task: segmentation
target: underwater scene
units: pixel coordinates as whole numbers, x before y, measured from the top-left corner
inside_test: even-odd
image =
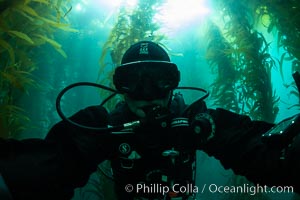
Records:
[[[53,125],[61,120],[56,110],[56,98],[63,89],[71,84],[82,82],[98,83],[114,89],[112,78],[116,66],[120,65],[123,54],[133,43],[143,40],[148,40],[156,42],[163,46],[169,54],[172,62],[176,63],[180,72],[180,86],[203,88],[209,92],[209,96],[205,101],[209,108],[223,108],[241,114],[249,115],[253,119],[275,123],[299,113],[300,103],[297,82],[292,75],[300,69],[300,0],[294,0],[175,0],[0,0],[0,137],[17,139],[36,138],[44,138]],[[219,161],[198,150],[196,168],[196,184],[241,185],[247,186],[250,191],[243,193],[197,192],[196,199],[239,199],[256,199],[263,200],[300,199],[296,193],[253,193],[250,189],[253,184],[243,177],[236,175],[230,170],[223,168]],[[94,87],[80,86],[70,90],[61,98],[60,106],[66,116],[70,116],[79,110],[91,105],[101,104],[112,92]],[[203,95],[197,91],[183,90],[186,103],[190,104]],[[112,110],[121,97],[117,95],[104,105],[108,110]]]

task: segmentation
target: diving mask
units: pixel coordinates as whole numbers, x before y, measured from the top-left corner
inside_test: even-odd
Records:
[[[128,94],[132,99],[139,100],[149,100],[160,99],[166,97],[170,91],[174,89],[178,86],[180,79],[180,73],[175,63],[164,61],[154,61],[150,60],[148,61],[137,61],[123,64],[115,69],[115,73],[113,77],[113,81],[116,88],[119,92]]]

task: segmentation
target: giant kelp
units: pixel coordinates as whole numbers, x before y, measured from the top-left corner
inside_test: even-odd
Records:
[[[216,104],[239,112],[239,113],[248,115],[254,119],[274,122],[278,111],[277,103],[279,99],[276,96],[271,83],[271,70],[275,65],[274,60],[268,51],[269,45],[262,34],[255,29],[253,23],[255,16],[253,16],[253,4],[247,4],[247,2],[237,1],[218,1],[219,8],[222,12],[222,19],[224,19],[223,34],[214,27],[212,28],[214,35],[209,31],[210,41],[208,48],[208,57],[211,65],[218,68],[217,78],[213,85],[213,94],[216,98]],[[251,184],[243,177],[234,175],[228,184],[239,185],[243,183]],[[250,199],[249,194],[230,194],[229,199]],[[256,198],[263,199],[269,198],[264,195],[255,196]]]
[[[286,87],[290,86],[294,88],[296,84],[286,84],[285,76],[284,71],[288,71],[283,68],[288,68],[292,72],[300,70],[300,64],[299,60],[300,56],[300,20],[299,16],[300,10],[300,2],[296,0],[289,0],[285,1],[277,0],[255,0],[253,1],[242,1],[245,6],[251,11],[255,26],[264,26],[268,33],[272,33],[276,35],[275,40],[278,50],[283,50],[278,60],[279,70]],[[299,96],[298,91],[293,89],[292,89],[290,94]],[[291,105],[294,106],[299,106],[297,105]]]
[[[259,16],[268,15],[270,20],[270,22],[267,27],[268,31],[270,32],[275,29],[277,29],[277,37],[278,47],[283,47],[290,55],[294,57],[298,60],[300,59],[300,2],[297,0],[288,0],[284,1],[274,0],[265,0],[261,1],[259,7],[256,9],[260,9]]]
[[[56,30],[71,31],[76,31],[69,27],[68,23],[62,23],[62,13],[68,10],[67,1],[33,0],[13,0],[9,1],[0,1],[0,60],[0,87],[1,91],[0,96],[0,132],[2,137],[13,137],[21,130],[25,128],[25,122],[29,120],[26,114],[20,106],[18,101],[21,99],[22,95],[28,93],[28,88],[39,85],[31,75],[37,68],[35,53],[37,51],[42,51],[41,47],[45,44],[51,45],[57,52],[66,58],[66,55],[61,46],[54,38],[54,34]]]
[[[230,1],[226,1],[226,3],[219,2],[219,9],[223,11],[222,13],[224,21],[224,36],[231,48],[223,49],[214,49],[218,52],[223,52],[228,56],[232,58],[230,60],[235,69],[231,72],[235,74],[235,88],[240,107],[240,113],[246,114],[250,115],[253,119],[265,120],[270,122],[274,122],[278,110],[276,102],[278,101],[272,88],[271,79],[271,69],[275,64],[274,60],[268,52],[269,45],[266,41],[263,35],[254,29],[251,22],[254,18],[248,8],[249,5],[242,2]],[[220,89],[227,83],[227,76],[222,76],[223,82],[220,80],[216,83]],[[227,67],[227,62],[221,64],[220,67]],[[221,94],[218,96],[219,100],[223,94]],[[224,105],[231,102],[225,101]]]
[[[213,72],[217,74],[216,78],[211,86],[212,90],[212,96],[214,100],[214,105],[218,107],[222,107],[235,112],[239,113],[241,109],[238,104],[238,96],[236,86],[237,72],[235,68],[232,56],[227,52],[231,52],[231,46],[222,34],[218,26],[210,21],[209,30],[207,34],[207,38],[209,42],[206,53],[206,59]],[[224,79],[228,80],[225,83]]]
[[[120,64],[122,56],[126,50],[130,47],[130,45],[138,41],[145,40],[149,40],[159,42],[165,37],[163,35],[158,33],[159,26],[155,21],[154,23],[153,17],[157,10],[156,10],[161,3],[161,0],[151,1],[146,1],[140,0],[135,8],[131,9],[125,6],[121,7],[117,17],[117,21],[111,31],[109,36],[107,40],[103,46],[102,51],[99,62],[100,66],[98,81],[103,84],[113,87],[112,80],[112,75],[116,66]],[[113,106],[115,102],[111,102]]]
[[[257,7],[258,18],[260,19],[264,16],[268,16],[269,22],[266,26],[268,32],[272,32],[272,31],[277,33],[277,47],[285,50],[281,55],[279,62],[279,66],[281,74],[283,81],[286,81],[283,73],[284,69],[282,68],[290,66],[292,72],[300,70],[300,17],[300,2],[296,0],[279,1],[277,0],[267,0],[260,2]],[[299,97],[298,89],[292,89],[290,93],[291,95],[295,95]],[[294,83],[286,86],[296,87]],[[291,107],[297,106],[300,107],[300,103],[296,105],[291,105]]]

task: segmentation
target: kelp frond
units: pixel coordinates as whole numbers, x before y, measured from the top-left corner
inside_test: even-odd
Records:
[[[34,44],[33,40],[26,34],[18,31],[10,30],[9,29],[8,34],[9,34],[17,37],[26,41],[31,44]]]
[[[31,87],[36,86],[36,82],[33,80],[31,76],[32,76],[30,72],[25,71],[21,69],[16,65],[14,66],[9,66],[4,69],[5,70],[0,71],[1,83],[1,88],[3,88],[8,87],[4,85],[9,85],[15,88],[27,93],[26,87]]]
[[[5,104],[7,105],[0,105],[0,137],[6,137],[4,138],[13,137],[17,134],[23,130],[27,128],[27,126],[26,126],[30,120],[25,113],[24,109],[21,108],[17,106],[13,105]]]

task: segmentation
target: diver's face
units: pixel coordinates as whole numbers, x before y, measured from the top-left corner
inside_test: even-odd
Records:
[[[147,117],[146,116],[145,108],[151,106],[158,106],[166,108],[168,106],[169,100],[171,96],[171,92],[169,92],[169,94],[165,97],[161,99],[157,99],[148,101],[144,100],[136,100],[131,98],[127,95],[124,96],[125,100],[127,103],[130,110],[137,116],[141,118]]]

